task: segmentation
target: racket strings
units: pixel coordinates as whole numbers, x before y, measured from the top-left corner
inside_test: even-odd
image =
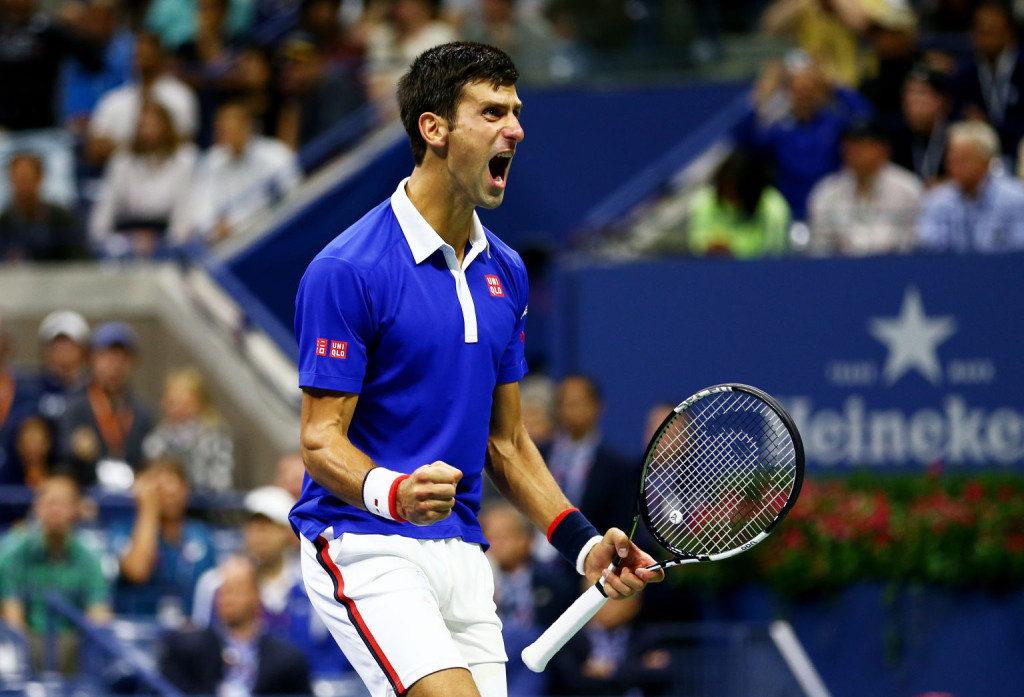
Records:
[[[739,547],[753,539],[776,519],[792,493],[796,477],[796,452],[788,430],[775,411],[756,397],[740,392],[724,392],[710,395],[691,405],[663,427],[657,442],[649,454],[644,485],[645,516],[651,528],[675,553],[705,555],[719,553]]]

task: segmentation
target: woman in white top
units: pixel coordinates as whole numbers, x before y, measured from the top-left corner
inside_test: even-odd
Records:
[[[92,243],[105,254],[115,256],[150,256],[162,241],[173,244],[185,241],[189,227],[189,196],[191,179],[198,157],[197,147],[180,141],[168,110],[158,102],[148,101],[142,104],[135,136],[129,147],[118,152],[110,161],[90,218],[89,232]]]

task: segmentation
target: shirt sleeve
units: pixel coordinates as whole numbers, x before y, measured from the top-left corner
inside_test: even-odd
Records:
[[[110,590],[108,582],[103,572],[100,560],[94,555],[90,553],[86,557],[83,563],[84,571],[85,609],[99,605],[110,605]]]
[[[933,197],[929,197],[925,200],[917,222],[917,248],[933,251],[941,251],[948,243],[948,222],[943,220],[942,211],[939,200]]]
[[[515,277],[515,284],[517,299],[516,310],[518,317],[511,335],[502,356],[497,377],[497,383],[518,382],[528,371],[525,355],[525,325],[528,308],[528,279],[524,268],[515,267],[511,270]]]
[[[335,258],[320,258],[311,263],[301,281],[296,300],[295,329],[299,350],[299,387],[310,387],[342,392],[360,393],[368,362],[367,347],[372,343],[375,333],[371,310],[370,290],[361,274],[346,261]]]

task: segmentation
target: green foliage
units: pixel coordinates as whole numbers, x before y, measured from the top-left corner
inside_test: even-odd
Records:
[[[1024,585],[1024,476],[1013,474],[899,476],[859,473],[843,479],[807,480],[795,508],[768,540],[749,552],[721,562],[687,566],[685,571],[670,574],[670,582],[685,586],[728,587],[762,581],[785,595],[803,595],[832,591],[850,584],[864,582],[922,583],[946,587],[1004,590]]]

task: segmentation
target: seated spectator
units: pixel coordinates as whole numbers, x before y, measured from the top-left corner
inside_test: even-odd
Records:
[[[175,52],[183,45],[196,38],[198,29],[196,20],[197,14],[197,0],[154,0],[149,5],[145,20],[147,30],[155,32],[169,51]],[[226,19],[227,31],[232,38],[240,38],[248,36],[255,12],[254,7],[255,3],[244,0],[229,0]]]
[[[37,488],[47,477],[60,469],[56,460],[52,431],[45,420],[37,416],[30,416],[18,426],[15,441],[15,453],[22,475],[22,483],[32,488]]]
[[[907,252],[911,251],[915,242],[915,223],[920,207],[923,188],[919,179],[912,173],[891,163],[888,137],[881,124],[866,121],[853,124],[843,136],[842,148],[844,167],[841,171],[825,178],[812,191],[810,197],[810,250],[819,253],[859,256]]]
[[[30,644],[36,670],[41,670],[47,621],[47,596],[52,593],[58,595],[84,613],[93,622],[104,622],[110,617],[108,584],[103,574],[99,556],[81,541],[75,529],[79,508],[79,493],[75,480],[63,475],[47,476],[39,485],[33,503],[34,523],[10,531],[0,554],[0,593],[3,621],[11,627],[25,632]],[[67,676],[76,672],[78,636],[65,619],[58,618],[57,662],[59,670]]]
[[[136,36],[135,53],[136,80],[105,94],[98,104],[90,122],[85,152],[89,160],[96,164],[104,164],[117,148],[127,149],[137,135],[139,118],[143,101],[152,100],[162,104],[170,114],[179,137],[186,141],[194,138],[198,127],[199,108],[196,96],[187,85],[166,71],[166,59],[158,37],[153,34],[141,33]]]
[[[212,405],[206,383],[201,373],[196,368],[182,368],[170,372],[165,379],[161,405],[162,417],[154,429],[144,440],[143,447],[147,459],[170,458],[182,461],[185,465],[190,487],[194,491],[227,491],[232,487],[234,464],[233,442],[224,422]]]
[[[194,182],[191,198],[194,224],[191,233],[213,243],[226,238],[246,219],[298,185],[301,175],[295,153],[278,140],[254,135],[251,116],[245,107],[236,103],[229,103],[218,110],[215,127],[216,144],[202,157]]]
[[[297,453],[287,453],[279,458],[276,467],[273,485],[287,491],[296,501],[300,496],[304,481],[306,471],[301,455]]]
[[[280,134],[283,140],[296,149],[355,113],[367,103],[366,90],[357,71],[359,64],[353,61],[340,62],[332,61],[324,49],[311,35],[296,33],[289,37],[282,47],[279,85],[283,102]]]
[[[190,615],[196,583],[201,575],[215,565],[213,541],[210,530],[203,522],[186,518],[189,490],[183,464],[173,460],[154,460],[136,478],[134,489],[136,512],[135,520],[131,527],[115,523],[110,532],[111,548],[119,551],[120,574],[115,592],[116,612],[157,616],[166,626],[177,626]]]
[[[524,81],[550,81],[554,76],[552,60],[559,54],[560,42],[549,23],[540,16],[523,16],[516,12],[517,0],[483,0],[478,14],[468,19],[461,31],[467,40],[480,42],[498,47],[513,59]]]
[[[668,651],[661,647],[651,632],[633,623],[642,607],[642,594],[638,593],[627,598],[606,603],[582,630],[572,638],[552,660],[547,669],[550,677],[549,695],[620,695],[628,692],[647,696],[671,694],[674,673],[671,656]]]
[[[538,448],[545,448],[549,445],[554,433],[554,418],[555,384],[549,377],[538,373],[529,375],[520,382],[520,396],[522,416],[524,425],[531,439]]]
[[[949,112],[951,108],[949,76],[924,66],[918,66],[908,76],[903,89],[902,106],[903,114],[901,123],[897,126],[891,137],[893,163],[913,172],[930,187],[946,177],[945,160]]]
[[[298,648],[268,632],[260,618],[260,596],[255,569],[246,559],[236,557],[225,561],[219,568],[222,578],[221,588],[216,598],[220,627],[171,633],[165,636],[159,651],[159,667],[164,676],[184,693],[202,695],[300,695],[312,694],[307,663]]]
[[[831,87],[820,67],[811,62],[804,54],[794,53],[788,57],[781,71],[777,68],[768,70],[754,93],[756,109],[738,127],[737,136],[740,146],[774,161],[777,187],[786,199],[794,219],[805,220],[808,193],[820,179],[840,168],[839,145],[842,133],[851,121],[870,114],[870,106],[857,92],[841,87]],[[769,113],[780,101],[782,109],[781,117]]]
[[[68,209],[43,199],[44,164],[41,157],[33,153],[16,153],[9,161],[8,165],[11,199],[9,205],[0,215],[0,262],[41,261],[68,261],[88,258],[84,232],[75,213]]]
[[[143,439],[152,429],[154,421],[150,409],[132,389],[131,381],[139,354],[138,338],[132,328],[123,322],[110,322],[98,327],[93,336],[92,379],[84,394],[71,401],[59,425],[58,450],[61,458],[71,466],[79,483],[86,487],[96,483],[100,463],[112,461],[127,463],[133,469],[140,469],[144,461],[142,446]]]
[[[92,211],[89,227],[92,244],[109,256],[124,256],[149,257],[168,242],[186,238],[190,218],[189,203],[190,183],[198,158],[198,150],[190,143],[183,143],[175,130],[169,111],[159,102],[143,102],[139,116],[137,131],[129,148],[119,151],[111,160],[104,176],[99,195]]]
[[[993,171],[993,164],[999,157],[1000,149],[998,136],[993,128],[984,123],[962,122],[949,127],[947,165],[950,181],[934,188],[925,198],[917,229],[919,248],[927,251],[972,252],[989,253],[1024,250],[1024,184]]]
[[[8,362],[11,346],[8,334],[0,316],[0,484],[24,484],[24,477],[17,456],[15,441],[19,426],[27,418],[35,414],[39,398],[39,387],[33,380],[12,368]]]
[[[1002,144],[1002,151],[1012,163],[1016,157],[1016,145],[1024,136],[1024,65],[1018,45],[1012,13],[1007,3],[988,0],[977,4],[973,14],[971,30],[971,40],[975,54],[960,64],[954,85],[954,114],[961,118],[987,121],[995,128]]]
[[[688,244],[690,252],[696,255],[723,255],[743,259],[782,254],[786,251],[790,216],[788,204],[778,190],[771,186],[768,172],[764,163],[739,150],[735,150],[722,162],[715,175],[712,185],[698,190],[691,201],[688,219]]]
[[[383,121],[397,115],[397,104],[394,98],[397,82],[418,55],[434,46],[456,40],[457,36],[453,27],[440,19],[440,0],[391,0],[390,12],[385,21],[372,27],[367,34],[367,57],[368,91],[371,99],[376,105]]]
[[[912,8],[903,0],[859,0],[868,22],[866,36],[873,49],[873,60],[860,85],[859,92],[872,104],[876,116],[886,128],[890,128],[900,121],[903,88],[907,77],[919,59],[917,18]]]
[[[61,23],[57,23],[37,12],[35,0],[1,0],[0,5],[0,46],[0,114],[0,163],[6,163],[12,153],[27,150],[36,151],[45,163],[46,178],[43,198],[66,205],[74,204],[76,197],[74,175],[73,143],[68,135],[60,131],[60,120],[58,112],[61,64],[66,57],[75,56],[87,70],[99,70],[102,65],[102,57],[98,48],[91,40]],[[6,179],[0,179],[0,204],[6,203],[8,193]]]
[[[90,378],[89,363],[91,339],[89,324],[81,314],[68,310],[57,310],[48,314],[40,324],[38,332],[41,350],[41,364],[40,383],[42,395],[39,401],[38,412],[50,425],[54,433],[70,401],[84,394]]]
[[[765,11],[761,19],[762,30],[771,35],[794,37],[800,48],[814,59],[831,79],[842,85],[857,87],[864,58],[858,44],[859,37],[868,27],[868,18],[858,0],[776,0]]]
[[[85,133],[89,118],[104,94],[130,81],[132,77],[134,58],[134,38],[119,12],[119,4],[114,0],[88,0],[79,6],[77,24],[81,33],[91,37],[102,52],[102,68],[98,71],[87,71],[78,60],[73,58],[65,61],[62,73],[62,101],[63,123],[77,135]]]

